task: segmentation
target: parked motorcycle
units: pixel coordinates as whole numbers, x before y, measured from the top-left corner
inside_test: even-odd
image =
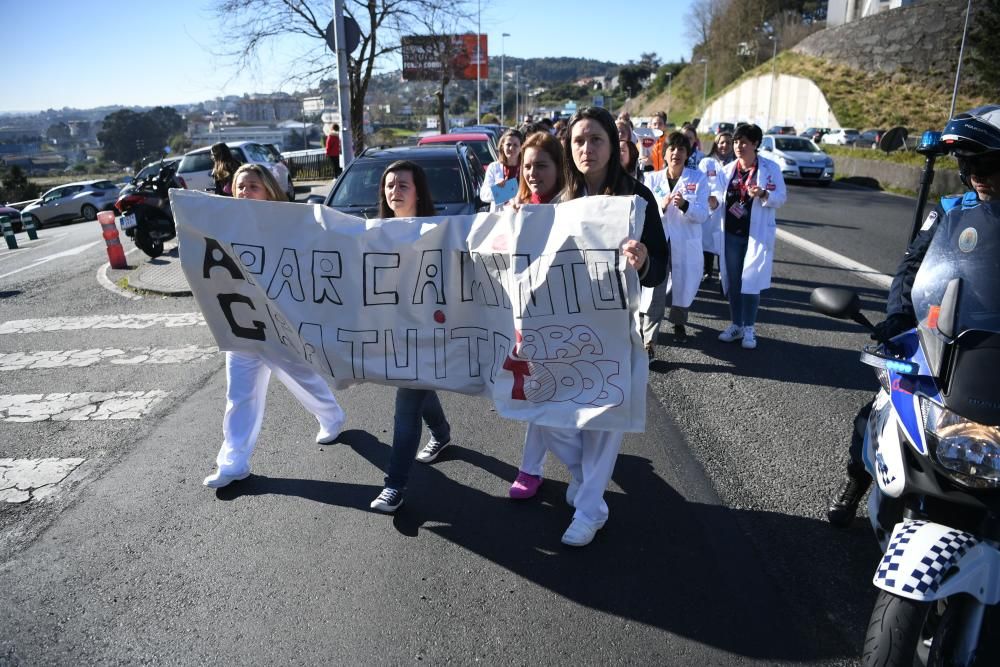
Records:
[[[123,189],[114,207],[120,212],[119,224],[121,229],[134,240],[136,246],[150,257],[156,258],[163,253],[164,243],[177,236],[170,208],[168,193],[170,188],[183,188],[176,176],[176,163],[164,163],[158,173],[150,177],[141,179]]]
[[[865,346],[860,361],[875,368],[881,386],[866,428],[863,452],[866,467],[877,483],[868,500],[869,518],[884,553],[872,583],[880,589],[865,642],[863,665],[1000,665],[1000,625],[995,620],[1000,594],[1000,380],[1000,266],[994,259],[1000,255],[1000,224],[935,235],[911,289],[918,326],[883,345]],[[827,316],[854,320],[874,331],[853,291],[820,287],[810,295],[814,308]],[[978,246],[983,251],[970,256],[970,246]]]

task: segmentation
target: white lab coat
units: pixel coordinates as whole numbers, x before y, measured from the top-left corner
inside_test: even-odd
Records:
[[[498,208],[494,201],[494,196],[491,187],[504,181],[504,174],[503,165],[498,161],[494,161],[487,167],[482,185],[479,193],[481,201],[490,203],[490,211],[496,211]]]
[[[661,218],[665,233],[670,242],[671,270],[671,306],[688,308],[696,296],[703,272],[702,237],[702,227],[709,215],[708,201],[709,186],[704,174],[697,169],[685,167],[673,190],[668,192],[667,169],[646,173],[646,184],[653,193],[661,210]],[[681,212],[677,206],[670,205],[663,212],[663,204],[675,192],[681,192],[689,205],[686,212]],[[650,291],[656,288],[642,288]]]
[[[748,249],[744,261],[741,294],[759,294],[763,289],[770,288],[776,231],[776,222],[775,211],[785,203],[787,196],[786,189],[780,167],[771,160],[758,156],[757,160],[756,185],[769,191],[766,202],[754,197],[752,204]],[[722,168],[722,177],[727,189],[739,162],[734,161]],[[728,279],[725,262],[720,260],[720,275],[724,289],[728,292]],[[724,217],[719,229],[723,231],[719,254],[724,258],[724,245],[725,241]]]
[[[724,224],[726,190],[728,185],[724,180],[722,173],[724,166],[722,161],[712,157],[705,157],[699,164],[699,170],[705,174],[709,187],[709,195],[716,198],[718,205],[714,211],[710,209],[709,218],[703,226],[702,247],[704,251],[719,255],[722,243],[722,231]]]

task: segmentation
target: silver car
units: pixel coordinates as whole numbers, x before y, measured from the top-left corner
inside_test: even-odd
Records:
[[[25,207],[22,212],[22,218],[33,217],[38,228],[46,224],[70,221],[81,218],[88,221],[95,220],[99,211],[112,210],[119,193],[119,186],[108,180],[93,180],[62,185],[45,192],[39,200]]]
[[[289,170],[282,162],[274,160],[269,152],[262,144],[248,141],[227,142],[235,159],[241,163],[253,162],[266,166],[284,190],[289,200],[294,201],[295,195],[293,182]],[[191,151],[184,155],[179,164],[176,175],[186,189],[203,190],[214,189],[215,182],[211,174],[213,163],[209,146]]]
[[[785,135],[765,135],[760,146],[760,155],[777,163],[781,169],[785,181],[799,180],[804,181],[814,181],[828,186],[833,180],[835,175],[834,160],[817,146],[814,142],[804,137]]]

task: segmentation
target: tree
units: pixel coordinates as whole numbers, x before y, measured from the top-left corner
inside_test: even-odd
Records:
[[[71,136],[70,127],[64,122],[59,122],[50,126],[46,131],[46,137],[48,140],[58,144],[63,143],[69,140]]]
[[[641,64],[625,65],[620,69],[618,75],[618,87],[630,97],[635,97],[642,89],[642,81],[649,77],[652,72],[647,66]]]
[[[467,97],[463,95],[458,95],[452,102],[449,109],[452,114],[459,115],[468,111],[470,107],[470,103]]]
[[[337,62],[325,43],[326,27],[332,17],[333,4],[327,0],[216,0],[216,13],[222,24],[221,34],[229,36],[229,41],[237,45],[233,50],[219,55],[235,58],[240,67],[253,66],[257,61],[258,51],[267,44],[291,36],[303,36],[315,39],[314,48],[298,57],[289,67],[287,79],[312,83],[323,78],[337,78]],[[345,15],[355,19],[360,29],[359,47],[348,56],[347,68],[350,91],[351,128],[356,149],[361,150],[365,144],[363,118],[366,94],[377,62],[399,50],[399,37],[410,32],[423,22],[423,18],[434,12],[460,14],[464,1],[452,2],[445,0],[346,0]]]
[[[39,185],[28,180],[26,175],[20,167],[15,165],[7,169],[0,169],[0,202],[18,202],[36,198],[42,193]]]
[[[154,137],[157,131],[154,123],[144,114],[135,112],[128,109],[122,109],[105,117],[102,130],[98,134],[98,139],[101,143],[105,157],[121,164],[133,164],[146,155],[148,150],[161,143]]]

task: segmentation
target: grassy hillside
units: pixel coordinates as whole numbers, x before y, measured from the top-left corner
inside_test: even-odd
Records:
[[[935,87],[915,80],[903,73],[864,72],[822,59],[786,51],[778,55],[775,64],[776,72],[811,79],[823,92],[840,123],[846,127],[887,127],[901,125],[918,130],[932,128],[941,129],[947,120],[951,102],[951,88],[943,85]],[[687,67],[676,76],[672,88],[671,118],[674,122],[686,120],[700,113],[703,69],[695,64]],[[633,114],[646,115],[667,107],[667,94],[663,93],[651,99],[640,97],[633,104]],[[735,87],[746,79],[771,73],[772,63],[768,61],[733,82],[720,91],[715,92],[709,79],[709,101]],[[961,110],[988,103],[986,98],[960,94],[956,107]]]

